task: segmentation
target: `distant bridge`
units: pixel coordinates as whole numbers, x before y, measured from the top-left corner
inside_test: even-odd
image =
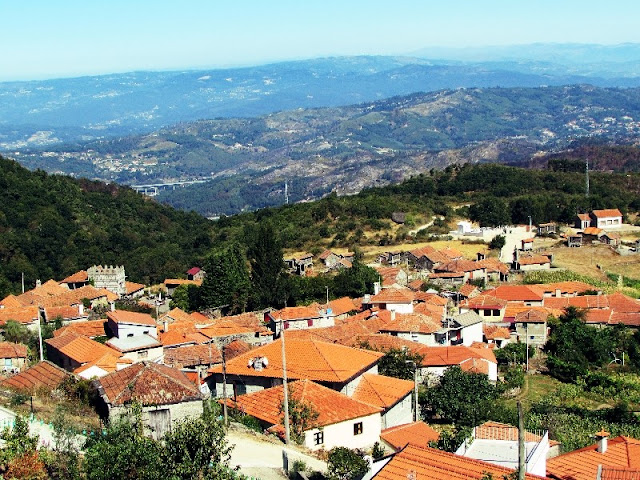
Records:
[[[183,187],[187,185],[200,184],[208,182],[211,179],[202,179],[196,180],[181,181],[162,183],[151,184],[137,185],[130,185],[130,187],[139,193],[141,193],[144,195],[152,197],[158,195],[159,191],[170,189],[174,190],[178,187]]]

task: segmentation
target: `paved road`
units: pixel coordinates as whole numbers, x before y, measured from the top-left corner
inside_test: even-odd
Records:
[[[230,444],[236,446],[232,452],[230,465],[240,467],[240,472],[247,476],[264,480],[279,480],[287,478],[282,470],[284,445],[279,441],[263,435],[249,431],[235,425],[231,425],[227,434],[227,438]],[[326,463],[299,451],[295,448],[287,448],[290,466],[297,459],[304,461],[308,468],[315,471],[326,471]]]
[[[533,237],[533,233],[528,231],[528,227],[522,227],[505,227],[506,231],[505,238],[505,244],[500,253],[500,262],[509,263],[513,260],[513,253],[515,247],[521,248],[521,241],[525,239]]]

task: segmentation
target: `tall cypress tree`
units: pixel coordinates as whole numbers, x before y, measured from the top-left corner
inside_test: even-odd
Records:
[[[285,300],[284,283],[284,269],[283,254],[280,242],[271,223],[265,222],[258,225],[256,229],[246,235],[248,239],[247,254],[251,269],[251,293],[249,302],[251,309],[257,309],[272,306],[282,307]]]
[[[209,308],[227,306],[231,314],[245,311],[249,297],[250,279],[245,256],[241,248],[236,242],[227,247],[211,253],[205,263],[204,268],[207,274],[200,289],[200,304],[202,308]]]

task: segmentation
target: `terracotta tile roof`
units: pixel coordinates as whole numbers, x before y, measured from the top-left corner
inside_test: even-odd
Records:
[[[67,277],[59,282],[60,283],[66,283],[64,284],[74,283],[89,282],[88,273],[86,270],[81,270]]]
[[[420,353],[423,347],[422,344],[387,334],[371,334],[361,336],[358,340],[363,347],[376,351],[387,352],[393,349],[398,350],[407,350],[413,354]]]
[[[66,334],[72,332],[91,338],[106,335],[105,328],[106,320],[94,320],[90,321],[74,322],[62,327],[53,332],[54,337],[58,337]]]
[[[333,315],[339,316],[350,312],[359,310],[359,307],[355,304],[351,298],[347,297],[343,297],[338,299],[330,301],[328,306],[332,311]]]
[[[411,477],[420,480],[441,480],[445,479],[460,480],[479,480],[486,474],[491,474],[495,479],[510,475],[514,470],[499,466],[490,463],[464,457],[440,450],[427,447],[421,447],[409,444],[399,452],[395,454],[392,458],[375,476],[375,480],[406,480]],[[527,473],[525,478],[533,480],[543,478]]]
[[[386,410],[391,408],[414,391],[414,382],[376,374],[363,374],[361,379],[353,393],[351,398],[370,405],[380,407]]]
[[[459,292],[459,293],[465,297],[466,297],[470,298],[480,293],[480,291],[478,287],[474,285],[470,284],[465,284],[460,287]]]
[[[440,272],[436,273],[430,273],[427,277],[431,279],[448,278],[464,278],[465,274],[465,272]]]
[[[460,367],[463,371],[473,373],[477,373],[487,375],[489,374],[489,365],[487,361],[481,359],[475,358],[470,358],[461,362]]]
[[[195,323],[194,319],[191,315],[184,311],[179,308],[174,308],[159,318],[157,323],[163,324],[166,319],[170,324],[174,322],[182,321],[186,322]]]
[[[450,261],[442,265],[435,268],[436,272],[447,272],[452,273],[469,272],[483,269],[484,267],[475,261],[461,259],[459,260]]]
[[[414,300],[420,302],[428,303],[432,305],[442,306],[446,306],[448,303],[448,299],[437,294],[419,291],[414,293]]]
[[[201,399],[202,396],[197,386],[192,383],[180,370],[163,365],[150,362],[141,362],[105,376],[98,380],[108,403],[112,405],[123,405],[132,401],[137,401],[144,406],[157,405],[166,405]]]
[[[342,383],[375,365],[383,354],[360,349],[352,348],[341,345],[311,340],[299,340],[286,338],[285,343],[287,371],[288,377],[292,379],[309,379],[315,381]],[[227,362],[227,374],[276,378],[282,378],[282,366],[281,339],[269,344],[254,349]],[[248,365],[250,359],[258,356],[268,358],[269,366],[261,370],[256,370]],[[222,373],[222,366],[216,366],[208,371],[214,373]]]
[[[174,348],[169,348],[164,350],[164,364],[177,368],[193,367],[203,365],[222,363],[222,358],[221,353],[216,345],[206,344],[185,346]]]
[[[531,309],[519,312],[515,315],[514,320],[515,323],[546,323],[549,313],[543,310],[539,309],[535,309]]]
[[[302,306],[300,307],[286,307],[280,310],[272,312],[271,315],[276,321],[281,320],[291,320],[312,319],[322,317],[317,308]]]
[[[518,441],[518,428],[514,426],[504,423],[492,421],[488,421],[476,427],[475,428],[475,438],[478,439],[496,440],[513,441]],[[525,430],[525,442],[538,442],[543,438],[539,435]],[[550,445],[558,445],[558,442],[550,441]]]
[[[209,341],[210,337],[198,332],[188,332],[170,329],[169,331],[160,333],[159,338],[160,343],[165,347],[166,347],[184,344],[196,344],[196,345],[205,343]]]
[[[492,296],[509,301],[542,301],[544,297],[543,292],[538,288],[534,286],[520,285],[502,285],[490,290],[487,290],[484,294]]]
[[[48,307],[44,309],[44,316],[46,321],[50,322],[54,321],[58,317],[65,321],[81,319],[88,319],[88,314],[84,313],[80,314],[80,308],[79,304],[74,306],[70,306]]]
[[[40,314],[37,306],[27,306],[25,307],[6,307],[0,309],[0,325],[5,325],[8,321],[12,320],[22,324],[37,322]]]
[[[457,346],[438,346],[436,347],[424,346],[418,350],[424,357],[422,364],[424,366],[449,366],[460,365],[465,361],[471,359],[482,359],[492,363],[498,363],[492,350],[487,348],[475,348],[459,345]]]
[[[413,299],[413,292],[408,289],[384,288],[376,295],[372,295],[370,303],[412,303]]]
[[[371,415],[382,412],[382,408],[357,401],[341,393],[308,380],[300,380],[289,383],[290,393],[290,398],[312,405],[318,416],[312,428],[321,427]],[[280,425],[283,417],[281,410],[284,396],[283,386],[281,385],[252,393],[238,396],[235,403],[229,402],[233,408],[260,419],[274,425]]]
[[[450,258],[438,251],[429,245],[413,250],[410,252],[416,259],[420,259],[423,257],[435,264],[440,263],[445,263],[451,260]]]
[[[445,310],[445,306],[437,305],[432,304],[428,302],[422,302],[424,303],[419,303],[414,306],[413,313],[417,314],[421,314],[433,317],[434,320],[439,321],[442,319]]]
[[[193,312],[189,315],[196,321],[197,324],[203,324],[203,325],[211,322],[211,319],[205,315],[199,312]],[[247,314],[242,314],[245,315],[249,315]]]
[[[126,294],[129,295],[134,293],[145,288],[145,284],[136,283],[128,281],[125,281],[125,284]]]
[[[547,460],[547,475],[552,478],[564,480],[595,480],[599,465],[610,467],[629,467],[635,469],[640,469],[640,441],[629,437],[620,436],[608,440],[607,450],[603,453],[597,452],[595,444]]]
[[[587,213],[580,213],[576,215],[580,220],[585,221],[590,221],[591,219],[589,214]]]
[[[498,272],[504,274],[508,274],[510,269],[507,265],[501,262],[495,258],[486,258],[483,260],[477,261],[478,265],[482,266],[482,267],[486,268],[488,273]]]
[[[436,321],[430,316],[418,313],[405,314],[397,313],[396,318],[385,325],[381,330],[384,332],[413,332],[426,334],[430,334],[442,329],[442,325],[440,322]]]
[[[241,340],[234,340],[225,346],[225,355],[227,361],[232,359],[251,350],[253,348],[249,344]]]
[[[424,283],[423,279],[418,279],[411,282],[407,285],[410,289],[416,292],[420,291]]]
[[[25,306],[20,301],[15,295],[11,294],[6,297],[1,301],[0,302],[0,306],[4,307],[5,308],[19,308]]]
[[[112,292],[104,289],[97,289],[91,285],[86,285],[77,289],[71,290],[61,287],[62,292],[44,296],[32,296],[28,298],[28,302],[44,307],[50,307],[81,304],[85,298],[92,301],[97,300],[103,297],[109,301],[114,301],[119,297]],[[28,295],[28,292],[24,294],[22,295]]]
[[[107,318],[118,324],[121,323],[128,324],[143,325],[156,326],[156,322],[150,315],[145,313],[133,312],[122,310],[116,310],[107,312]]]
[[[119,354],[116,351],[102,344],[74,332],[69,332],[63,335],[45,340],[45,343],[58,351],[67,357],[81,364],[93,361],[105,354]]]
[[[385,429],[381,433],[381,439],[398,451],[408,444],[415,445],[421,447],[428,447],[431,441],[438,441],[440,434],[424,422],[414,422]]]
[[[506,307],[508,302],[506,300],[484,293],[475,297],[469,299],[463,302],[461,302],[461,306],[466,307],[470,309],[502,309]]]
[[[16,375],[3,380],[0,384],[4,387],[22,391],[35,392],[42,389],[53,390],[59,386],[65,379],[73,375],[49,361],[45,360]]]
[[[27,346],[19,343],[6,342],[2,341],[4,342],[0,342],[0,358],[27,358]]]
[[[319,260],[325,260],[331,256],[332,255],[337,256],[332,251],[328,250],[324,250],[318,257]]]
[[[600,288],[580,281],[564,281],[562,282],[544,284],[533,285],[548,294],[555,295],[556,290],[560,290],[561,295],[574,295],[583,293],[587,291],[597,291],[601,290]]]
[[[599,236],[605,231],[603,229],[595,227],[587,227],[585,228],[584,228],[582,233],[586,235],[590,235]]]
[[[97,367],[107,373],[110,373],[116,371],[124,365],[133,363],[132,359],[127,359],[120,356],[119,352],[115,352],[111,353],[106,353],[100,357],[79,367],[73,371],[75,374],[79,375],[93,367]]]
[[[618,210],[620,209],[603,209],[601,210],[593,210],[592,213],[596,218],[619,217],[623,216],[622,215],[622,213]]]
[[[600,480],[640,480],[640,468],[628,468],[618,467],[620,468],[603,466],[601,473]]]
[[[518,263],[521,265],[534,265],[551,263],[549,257],[545,255],[530,255],[526,256],[520,256]]]
[[[266,330],[263,328],[258,330],[254,327],[246,327],[237,325],[231,322],[217,322],[216,324],[199,329],[199,333],[200,333],[208,338],[212,338],[225,337],[233,335],[249,334],[254,333],[257,331]]]
[[[488,340],[506,339],[510,339],[510,333],[508,328],[491,325],[483,325],[483,331],[484,337]]]

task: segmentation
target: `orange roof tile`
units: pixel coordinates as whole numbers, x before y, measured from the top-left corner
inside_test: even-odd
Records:
[[[408,289],[384,288],[378,294],[371,297],[370,303],[412,303],[413,299],[413,292]]]
[[[299,340],[287,338],[285,342],[287,374],[290,379],[308,379],[316,381],[334,382],[339,383],[344,382],[375,365],[383,354],[360,349],[352,348],[341,345],[311,340]],[[274,342],[254,349],[227,362],[227,374],[276,378],[282,378],[282,366],[281,339]],[[248,366],[249,360],[258,356],[268,358],[269,366],[259,371]],[[222,366],[216,366],[208,371],[214,373],[222,373]]]
[[[445,248],[440,250],[440,254],[441,253],[451,259],[455,260],[463,257],[463,254],[458,250],[454,248],[447,247]]]
[[[65,379],[73,375],[49,361],[45,360],[20,373],[8,378],[0,383],[4,387],[22,391],[35,392],[42,389],[53,390],[59,386]]]
[[[543,292],[535,286],[529,285],[501,285],[493,289],[483,292],[488,295],[503,299],[509,301],[542,301],[544,297]]]
[[[81,364],[93,361],[106,354],[119,354],[118,352],[102,344],[74,332],[69,332],[64,335],[45,340],[46,344],[57,350],[67,357]]]
[[[547,460],[547,475],[552,478],[564,480],[593,480],[596,476],[599,465],[610,467],[630,467],[636,469],[640,468],[640,441],[629,437],[620,436],[609,440],[606,452],[601,453],[597,451],[595,444]]]
[[[1,301],[0,302],[0,306],[4,307],[5,308],[19,308],[24,306],[23,304],[15,295],[11,294],[6,297]]]
[[[465,284],[460,287],[459,292],[462,295],[466,297],[472,297],[475,293],[476,295],[481,292],[480,291],[478,287],[474,285],[470,284]]]
[[[424,366],[450,366],[459,365],[470,359],[482,359],[492,363],[498,363],[492,350],[487,348],[475,348],[459,345],[457,346],[436,346],[438,347],[423,346],[418,350],[424,357],[422,364]]]
[[[469,299],[463,302],[461,302],[461,306],[466,307],[472,309],[502,309],[506,307],[508,302],[506,300],[484,293],[475,297]]]
[[[588,235],[593,235],[598,236],[604,232],[604,230],[600,228],[594,227],[588,227],[584,228],[582,233]]]
[[[67,334],[65,333],[73,332],[91,338],[106,335],[105,328],[106,321],[101,319],[102,320],[96,320],[76,322],[71,323],[58,329],[53,332],[55,338]]]
[[[39,318],[39,310],[37,306],[27,306],[25,307],[6,307],[0,309],[0,325],[4,325],[11,320],[24,324],[37,322]]]
[[[123,323],[130,324],[156,326],[156,322],[150,315],[145,313],[133,312],[122,310],[115,310],[107,312],[107,318],[117,323]]]
[[[221,352],[216,345],[206,344],[185,346],[174,348],[169,348],[164,350],[164,364],[177,368],[181,368],[220,363],[222,362]]]
[[[163,283],[164,283],[165,287],[169,286],[190,285],[194,285],[201,286],[202,284],[202,280],[197,280],[175,279],[171,279],[167,278],[169,279],[165,279]]]
[[[589,214],[587,213],[580,213],[576,215],[580,220],[585,221],[590,221],[591,219]]]
[[[317,308],[303,306],[299,307],[286,307],[280,310],[275,311],[270,314],[276,321],[281,320],[291,320],[310,319],[319,318],[321,315]]]
[[[492,421],[488,421],[476,427],[475,428],[475,438],[478,439],[497,440],[518,441],[518,428],[514,426],[504,423]],[[525,442],[538,442],[543,438],[539,435],[525,430]],[[552,445],[558,445],[558,443],[552,440],[548,442]]]
[[[619,217],[623,216],[619,209],[604,209],[600,210],[593,210],[592,213],[596,218]]]
[[[290,398],[309,404],[318,413],[318,417],[311,428],[321,427],[371,415],[381,412],[381,408],[358,401],[341,393],[308,380],[300,380],[289,383],[290,393]],[[247,394],[238,396],[235,403],[229,402],[233,408],[277,426],[281,423],[283,416],[281,409],[284,397],[282,385]]]
[[[486,259],[477,261],[478,265],[479,265],[487,269],[487,272],[491,273],[495,272],[499,272],[503,274],[509,274],[509,267],[495,258],[484,258]]]
[[[519,265],[537,265],[551,263],[549,257],[545,255],[530,255],[528,256],[521,256],[518,260]]]
[[[79,367],[73,371],[78,375],[87,370],[95,366],[108,373],[116,371],[120,365],[133,363],[132,360],[121,357],[118,352],[106,353],[100,357]]]
[[[224,347],[226,359],[227,361],[232,359],[242,354],[247,352],[253,348],[247,343],[241,340],[234,340],[229,343]]]
[[[603,466],[601,473],[600,480],[640,480],[640,469],[636,468],[613,467]]]
[[[489,366],[488,362],[482,359],[474,358],[470,358],[465,360],[460,363],[460,367],[463,371],[472,373],[476,373],[488,375],[489,373]]]
[[[405,480],[409,477],[421,480],[441,480],[445,479],[460,480],[479,480],[486,474],[491,474],[495,479],[510,475],[514,470],[478,460],[472,459],[429,447],[421,447],[410,444],[394,455],[391,459],[375,476],[375,480]],[[526,474],[526,479],[537,479],[544,478],[530,474]]]
[[[162,332],[159,336],[160,343],[165,347],[174,346],[184,344],[202,344],[209,341],[210,337],[198,332],[188,332],[177,330],[171,330],[167,332]]]
[[[400,450],[408,444],[415,445],[421,447],[428,447],[430,442],[439,440],[440,434],[424,422],[414,422],[385,429],[381,433],[381,439],[397,450]]]
[[[424,285],[424,281],[422,279],[418,279],[411,282],[407,285],[410,289],[416,292],[421,290],[422,286]]]
[[[325,260],[332,255],[337,256],[336,254],[329,250],[324,250],[318,257],[318,259],[323,260]]]
[[[453,273],[470,272],[483,269],[484,267],[476,261],[462,259],[450,261],[445,264],[435,268],[436,272],[446,272]]]
[[[446,263],[451,259],[439,251],[428,245],[414,250],[410,252],[415,258],[419,259],[423,257],[435,264],[440,263]]]
[[[338,316],[346,314],[346,313],[359,310],[358,306],[354,303],[352,299],[348,297],[343,297],[338,299],[330,301],[327,307],[332,310],[332,314]]]
[[[255,327],[245,327],[229,322],[225,323],[219,322],[213,325],[199,329],[199,333],[200,333],[208,338],[212,338],[225,337],[233,335],[249,334],[258,331]]]
[[[489,340],[504,339],[510,339],[510,333],[507,327],[501,327],[493,325],[483,325],[483,331],[485,338]]]
[[[50,322],[54,320],[59,317],[63,320],[67,321],[69,320],[84,319],[88,319],[88,314],[84,313],[80,314],[80,308],[79,304],[74,306],[68,306],[48,307],[44,309],[45,320]]]
[[[27,358],[27,346],[19,343],[6,342],[2,341],[4,342],[0,342],[0,358]]]
[[[109,374],[98,380],[104,392],[105,400],[112,405],[123,405],[135,400],[144,406],[153,405],[165,405],[203,399],[197,386],[192,383],[181,371],[168,366],[145,361]]]
[[[64,283],[68,284],[70,283],[74,283],[89,282],[88,273],[86,270],[81,270],[67,277],[59,282],[60,284]]]
[[[442,328],[442,324],[431,317],[420,313],[415,313],[407,314],[397,313],[395,316],[396,318],[385,325],[381,330],[384,332],[412,332],[428,334],[434,333]],[[442,308],[437,306],[434,308]]]
[[[549,314],[543,310],[537,309],[530,309],[528,310],[522,311],[516,314],[514,318],[514,323],[546,323]]]
[[[145,288],[145,284],[136,283],[128,281],[125,281],[125,284],[126,294],[129,295]]]
[[[414,382],[376,374],[363,374],[361,379],[356,388],[351,396],[354,399],[364,403],[381,407],[388,410],[414,391]]]

